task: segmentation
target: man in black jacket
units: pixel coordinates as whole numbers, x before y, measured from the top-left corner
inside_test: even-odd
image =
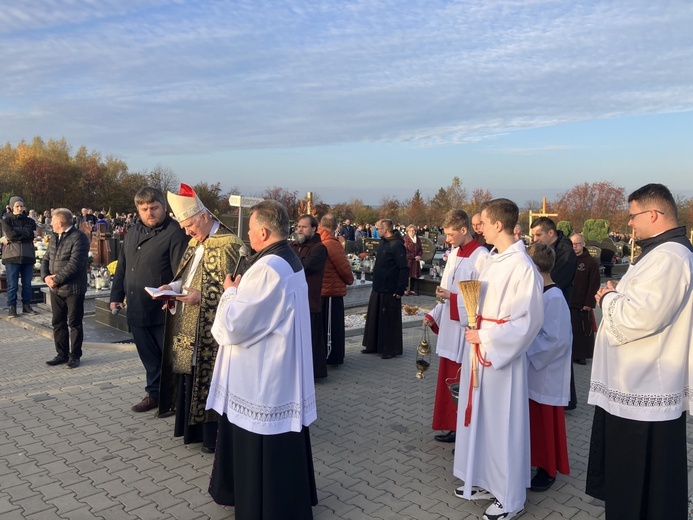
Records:
[[[22,281],[22,292],[21,297],[24,314],[33,315],[37,314],[31,306],[32,294],[31,282],[35,260],[35,250],[33,241],[36,236],[36,222],[24,214],[25,210],[24,200],[20,197],[15,196],[10,199],[11,214],[0,220],[4,236],[1,241],[4,246],[2,260],[6,267],[6,273],[8,285],[7,298],[9,310],[8,317],[17,318],[16,308],[18,287],[20,276]]]
[[[84,302],[87,289],[87,261],[90,245],[87,236],[73,226],[73,216],[70,210],[63,208],[53,210],[51,224],[54,232],[47,251],[41,261],[41,277],[50,289],[50,296],[55,347],[57,354],[55,358],[45,363],[52,366],[67,363],[68,368],[75,368],[79,366],[82,353]]]
[[[531,231],[534,241],[548,245],[554,249],[556,257],[553,269],[551,271],[550,275],[555,284],[561,289],[568,305],[570,304],[574,279],[577,265],[577,258],[573,250],[572,243],[568,237],[561,231],[557,229],[553,220],[547,217],[541,217],[531,223]]]
[[[152,187],[144,187],[137,192],[134,199],[141,221],[129,229],[120,252],[110,297],[110,309],[122,309],[127,301],[127,321],[134,338],[137,350],[147,374],[146,396],[131,408],[134,412],[144,412],[158,407],[165,316],[160,300],[153,300],[146,291],[144,287],[159,287],[170,282],[187,246],[188,240],[184,230],[167,214],[166,199],[161,191]]]
[[[367,313],[362,344],[365,348],[361,353],[380,353],[383,359],[390,359],[397,355],[402,355],[403,347],[401,305],[401,298],[407,286],[409,270],[406,258],[406,250],[401,233],[394,229],[393,222],[388,219],[382,219],[376,225],[381,240],[376,252],[376,260],[373,272],[373,285]]]

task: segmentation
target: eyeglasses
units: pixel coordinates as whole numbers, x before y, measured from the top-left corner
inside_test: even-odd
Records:
[[[662,215],[664,215],[664,212],[654,209],[648,209],[650,210],[646,210],[633,214],[628,214],[629,220],[633,220],[636,216],[653,211]]]

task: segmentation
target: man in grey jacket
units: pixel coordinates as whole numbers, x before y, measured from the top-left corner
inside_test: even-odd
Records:
[[[68,368],[75,368],[79,366],[82,353],[84,302],[87,289],[87,261],[90,245],[87,236],[73,226],[73,216],[69,209],[60,208],[53,211],[51,225],[54,232],[47,251],[41,261],[41,276],[49,288],[52,313],[52,322],[55,346],[57,354],[55,358],[46,362],[50,366],[66,363]]]

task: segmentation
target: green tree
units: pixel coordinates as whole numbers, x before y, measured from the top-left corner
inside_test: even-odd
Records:
[[[565,236],[570,237],[573,235],[573,230],[570,222],[568,221],[562,220],[564,221],[559,221],[556,225],[557,229],[563,232]]]
[[[194,191],[208,210],[218,216],[228,208],[228,196],[222,193],[222,191],[220,182],[209,184],[205,182],[200,182],[193,186]]]
[[[604,219],[589,219],[584,222],[583,229],[583,235],[586,241],[589,240],[593,240],[600,241],[608,237],[610,226],[608,221]]]

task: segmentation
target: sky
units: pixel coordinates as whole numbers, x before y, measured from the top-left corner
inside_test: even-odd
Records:
[[[220,182],[224,190],[236,188],[249,197],[276,186],[304,195],[309,190],[329,204],[357,199],[376,206],[384,196],[407,200],[418,189],[427,198],[459,177],[469,192],[478,187],[519,202],[552,198],[583,182],[610,181],[629,192],[649,182],[662,182],[677,194],[693,197],[693,3],[688,0],[565,0],[480,0],[476,1],[338,0],[0,0],[0,144],[63,137],[76,149],[80,146],[125,160],[132,172],[169,167],[183,183]]]

